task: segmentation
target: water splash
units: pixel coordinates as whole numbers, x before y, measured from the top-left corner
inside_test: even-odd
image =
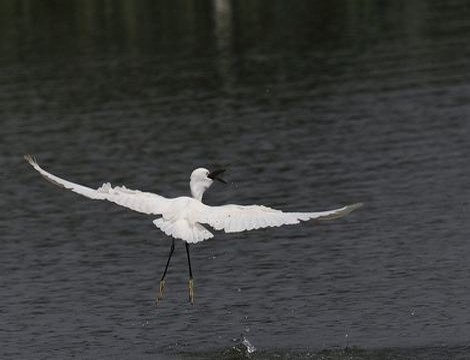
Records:
[[[237,345],[233,346],[231,350],[236,352],[244,357],[248,357],[256,351],[255,347],[243,333],[242,333],[238,339],[236,338],[233,339],[234,342],[237,342]]]
[[[247,353],[250,354],[251,354],[256,351],[256,349],[254,345],[250,343],[250,342],[242,333],[241,336],[241,342],[243,346],[244,344]]]
[[[345,340],[345,345],[344,349],[346,350],[350,348],[350,335],[347,328],[345,328],[345,336],[344,334]]]

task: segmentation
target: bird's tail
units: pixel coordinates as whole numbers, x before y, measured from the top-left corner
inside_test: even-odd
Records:
[[[153,221],[156,226],[167,235],[179,239],[183,240],[189,243],[195,243],[203,241],[213,237],[213,234],[205,228],[205,227],[198,223],[191,223],[184,219],[168,220],[162,219],[164,218],[160,218]]]

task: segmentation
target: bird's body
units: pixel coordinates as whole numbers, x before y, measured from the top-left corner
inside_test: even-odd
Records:
[[[346,215],[361,206],[361,204],[355,204],[328,211],[316,212],[286,212],[259,205],[235,205],[209,206],[202,202],[203,194],[212,184],[215,179],[224,182],[218,175],[224,170],[217,170],[211,173],[207,169],[199,168],[191,172],[190,185],[192,197],[183,196],[175,198],[168,198],[152,193],[128,189],[123,186],[113,186],[109,183],[104,184],[96,190],[65,180],[50,173],[41,168],[31,156],[26,154],[25,158],[35,170],[52,183],[92,199],[107,200],[141,213],[160,216],[152,222],[168,236],[185,241],[189,262],[189,249],[188,244],[197,243],[209,239],[214,236],[204,225],[208,225],[216,230],[223,230],[228,233],[245,231],[268,227],[277,227],[283,225],[297,224],[301,221],[316,220],[332,220]],[[163,291],[165,274],[174,248],[173,243],[160,287],[160,296]],[[190,268],[190,297],[192,303],[192,274]]]

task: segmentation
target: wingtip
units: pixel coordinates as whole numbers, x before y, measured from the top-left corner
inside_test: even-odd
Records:
[[[360,202],[359,203],[355,203],[353,204],[347,205],[345,209],[347,213],[348,214],[364,206],[364,203]]]
[[[29,164],[34,165],[36,162],[32,155],[28,154],[25,154],[23,157]]]
[[[39,166],[37,162],[35,157],[29,154],[27,154],[22,157],[35,169],[38,170]]]
[[[353,210],[360,208],[364,206],[364,203],[360,202],[359,203],[355,203],[348,206]]]

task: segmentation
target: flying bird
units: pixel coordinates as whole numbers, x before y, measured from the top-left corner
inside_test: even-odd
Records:
[[[101,187],[94,189],[65,180],[42,169],[31,155],[25,155],[24,159],[46,179],[56,185],[92,199],[107,200],[141,213],[160,216],[152,222],[167,235],[173,238],[165,268],[159,284],[159,290],[156,297],[156,304],[162,299],[165,288],[165,278],[175,245],[175,238],[185,241],[189,272],[188,288],[189,292],[189,300],[192,305],[194,298],[194,286],[189,249],[189,245],[213,238],[213,234],[203,225],[208,225],[216,230],[223,230],[227,233],[233,233],[269,227],[278,227],[284,225],[298,224],[302,221],[314,220],[318,221],[331,220],[345,216],[363,205],[358,203],[327,211],[315,212],[285,212],[261,205],[233,205],[209,206],[202,202],[204,192],[216,181],[227,183],[220,175],[226,170],[222,169],[211,171],[204,168],[197,168],[190,175],[190,188],[192,197],[184,196],[173,198],[168,198],[152,193],[129,189],[124,186],[113,186],[109,183],[104,183]]]

